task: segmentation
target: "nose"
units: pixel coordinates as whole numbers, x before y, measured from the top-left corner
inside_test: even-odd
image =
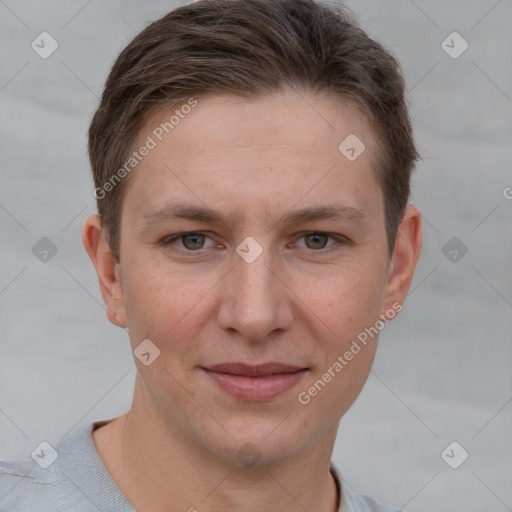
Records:
[[[221,290],[222,296],[218,316],[219,327],[233,334],[238,334],[240,338],[250,343],[262,343],[289,329],[294,319],[292,297],[293,295],[285,283],[283,272],[277,262],[273,261],[269,250],[265,250],[256,260],[249,263],[235,253],[234,257],[233,268],[223,281]]]

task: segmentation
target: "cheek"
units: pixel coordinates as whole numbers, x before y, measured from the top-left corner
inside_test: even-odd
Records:
[[[331,347],[338,349],[345,342],[358,334],[364,328],[374,324],[379,316],[384,295],[383,296],[382,274],[376,270],[377,266],[369,264],[363,267],[352,265],[341,266],[333,272],[317,278],[304,281],[302,288],[304,292],[301,296],[308,307],[327,328],[331,338]],[[338,338],[332,339],[336,334]]]
[[[326,295],[320,312],[325,323],[329,327],[323,329],[325,336],[318,342],[323,355],[321,364],[314,368],[312,375],[298,391],[303,394],[296,396],[301,408],[304,404],[308,416],[322,418],[321,422],[326,425],[333,425],[352,405],[364,386],[370,372],[377,348],[378,333],[371,329],[379,318],[380,299],[374,288],[364,286],[356,281],[350,281],[350,287],[346,281],[341,289],[333,286]]]
[[[309,303],[328,327],[322,348],[325,356],[322,366],[317,368],[305,386],[301,388],[303,402],[309,400],[307,406],[311,415],[322,414],[327,424],[333,424],[349,409],[359,394],[369,375],[376,351],[378,336],[375,326],[379,318],[383,295],[382,265],[369,262],[367,265],[345,266],[323,283],[318,281],[309,287]]]
[[[190,347],[191,340],[200,332],[208,316],[205,312],[209,305],[209,291],[215,283],[213,276],[202,276],[196,280],[193,276],[187,276],[173,268],[157,263],[140,264],[131,267],[124,285],[126,311],[131,340],[133,344],[137,344],[137,340],[148,338],[155,342],[162,351],[167,349],[171,339],[174,349],[179,350],[180,344]]]
[[[176,273],[157,265],[148,264],[139,272],[131,272],[125,283],[126,309],[131,347],[134,352],[142,341],[148,339],[157,346],[160,352],[157,358],[147,367],[136,360],[140,375],[154,399],[166,407],[170,407],[173,400],[185,406],[188,397],[180,395],[181,388],[174,379],[182,380],[183,362],[189,352],[197,345],[206,315],[205,308],[209,306],[205,292],[208,288],[207,283],[177,277]]]

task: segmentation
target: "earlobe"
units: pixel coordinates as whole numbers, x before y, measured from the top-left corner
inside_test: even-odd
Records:
[[[402,221],[398,229],[392,257],[390,263],[385,292],[384,312],[395,304],[403,304],[409,290],[417,263],[421,252],[422,240],[422,228],[421,215],[417,208],[409,204],[406,208]]]
[[[107,317],[111,322],[120,327],[125,327],[127,326],[121,277],[120,266],[116,261],[109,248],[105,238],[100,216],[96,214],[88,217],[84,223],[82,235],[82,242],[95,268],[98,278],[99,285],[102,296],[106,305]]]

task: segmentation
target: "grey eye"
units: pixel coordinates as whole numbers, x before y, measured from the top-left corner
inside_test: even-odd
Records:
[[[304,238],[306,242],[306,246],[310,249],[321,249],[325,247],[328,241],[329,237],[328,235],[320,233],[310,233],[312,234],[305,235]]]
[[[190,250],[197,250],[202,248],[206,237],[202,234],[186,234],[181,237],[182,242],[184,247]]]

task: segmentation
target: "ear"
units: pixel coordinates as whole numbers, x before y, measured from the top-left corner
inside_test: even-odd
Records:
[[[388,275],[385,289],[384,310],[380,313],[384,313],[398,303],[402,305],[409,290],[417,263],[421,252],[422,242],[422,226],[421,215],[417,208],[411,205],[408,205],[398,229],[393,252],[389,267]]]
[[[107,318],[114,324],[123,328],[127,326],[124,299],[120,276],[121,267],[116,261],[107,244],[99,215],[95,214],[88,217],[84,223],[82,235],[82,242],[95,268],[98,278],[100,290],[107,309]]]

